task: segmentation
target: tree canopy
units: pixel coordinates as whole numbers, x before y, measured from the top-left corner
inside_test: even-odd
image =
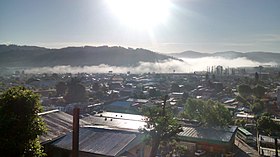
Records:
[[[152,157],[156,156],[157,151],[160,144],[160,142],[167,141],[169,140],[182,130],[176,119],[173,113],[171,108],[169,106],[165,106],[167,97],[166,97],[163,105],[155,106],[144,108],[143,109],[143,113],[148,119],[147,123],[149,127],[142,130],[148,134],[151,140],[152,149],[151,152],[150,157]]]
[[[275,142],[274,141],[275,146],[274,146],[276,154],[274,155],[278,157],[278,147],[277,138],[279,138],[280,136],[280,125],[271,119],[270,115],[266,113],[265,113],[260,117],[258,118],[257,123],[257,128],[260,133],[273,137]]]
[[[67,86],[65,82],[59,82],[55,85],[56,91],[57,96],[64,96],[66,92],[67,88]]]
[[[237,89],[239,93],[242,97],[246,97],[251,95],[252,94],[252,90],[250,86],[246,84],[242,84],[240,85],[239,85]]]
[[[4,92],[0,97],[0,150],[1,154],[5,154],[5,156],[24,157],[42,156],[43,154],[42,148],[40,144],[38,136],[43,134],[45,131],[45,126],[42,118],[37,114],[43,111],[39,100],[39,96],[31,91],[23,87],[13,87]]]
[[[253,94],[258,98],[262,98],[265,94],[266,90],[265,87],[264,87],[260,85],[256,85],[253,89]]]
[[[84,86],[79,82],[81,81],[76,78],[74,78],[72,79],[67,84],[67,92],[64,98],[66,101],[67,102],[69,103],[84,102],[87,100],[86,90]]]
[[[180,92],[180,88],[178,84],[176,83],[172,83],[171,88],[171,92]]]
[[[185,108],[184,112],[182,116],[185,118],[197,120],[203,124],[203,125],[212,126],[221,126],[228,125],[232,120],[231,115],[228,109],[226,108],[221,104],[217,102],[210,100],[206,101],[198,99],[188,99],[185,105]]]
[[[280,135],[279,133],[280,129],[280,125],[273,121],[269,115],[267,114],[263,114],[262,116],[258,118],[257,123],[258,130],[263,133],[270,136],[275,136],[275,135],[279,136]]]

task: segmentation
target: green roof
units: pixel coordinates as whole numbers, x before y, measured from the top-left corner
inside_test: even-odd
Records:
[[[197,142],[207,142],[213,144],[228,144],[235,135],[237,128],[236,126],[232,126],[227,128],[221,128],[217,129],[217,128],[204,127],[198,126],[200,127],[183,127],[183,131],[177,134],[179,139],[184,141]]]

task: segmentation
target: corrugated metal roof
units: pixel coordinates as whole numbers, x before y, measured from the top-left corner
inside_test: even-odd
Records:
[[[183,131],[179,133],[178,134],[179,138],[181,138],[192,141],[199,141],[204,140],[215,143],[226,143],[230,141],[231,139],[235,134],[237,128],[236,126],[232,126],[232,127],[224,129],[220,129],[201,127],[183,127]]]
[[[119,155],[127,150],[128,146],[130,148],[135,146],[141,143],[141,139],[140,141],[137,133],[134,133],[123,131],[110,130],[97,128],[80,128],[79,137],[79,150],[84,152],[102,155],[110,156],[114,156]],[[63,149],[72,150],[72,133],[67,133],[67,135],[52,144],[53,146],[58,147]]]
[[[110,112],[103,112],[101,113],[96,114],[93,116],[98,117],[105,117],[117,119],[124,119],[138,121],[145,121],[146,119],[146,117],[141,115],[131,114],[122,113]]]
[[[42,143],[45,142],[53,140],[64,135],[68,132],[72,130],[72,128],[73,116],[63,112],[56,110],[52,112],[46,112],[39,115],[42,116],[43,119],[46,124],[48,131],[47,129],[47,133],[40,136],[40,140]],[[83,126],[89,124],[83,120],[80,120],[80,126]]]
[[[259,135],[259,141],[261,142],[274,144],[275,140],[273,137],[271,137],[263,135]],[[278,143],[280,143],[280,139],[277,139]]]
[[[130,130],[134,130],[136,131],[143,128],[146,124],[147,123],[143,121],[139,121],[126,119],[113,118],[107,117],[103,117],[103,114],[101,118],[101,116],[89,116],[82,119],[88,122],[93,125],[106,126],[110,128],[114,128]]]

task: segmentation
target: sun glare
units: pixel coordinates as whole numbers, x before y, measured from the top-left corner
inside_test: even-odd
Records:
[[[119,18],[122,23],[132,28],[139,29],[151,29],[156,26],[162,24],[167,20],[169,13],[170,2],[167,0],[108,0],[108,3],[111,9],[115,15]]]

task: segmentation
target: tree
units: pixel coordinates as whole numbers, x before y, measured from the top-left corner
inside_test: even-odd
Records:
[[[262,98],[265,94],[266,90],[265,87],[264,87],[260,85],[256,85],[253,89],[253,94],[258,98]]]
[[[69,103],[82,102],[86,101],[86,91],[85,87],[81,84],[79,80],[75,78],[71,79],[71,81],[67,83],[67,92],[64,98],[66,101],[67,102]]]
[[[227,109],[221,104],[217,102],[210,100],[206,101],[198,99],[188,99],[187,103],[185,104],[185,108],[184,112],[182,116],[185,118],[197,120],[203,124],[203,125],[212,126],[223,126],[227,125],[232,122],[231,114],[230,113],[228,109]]]
[[[258,118],[257,123],[258,130],[266,135],[271,136],[273,136],[275,133],[280,131],[280,125],[273,121],[269,115],[268,114],[264,114]]]
[[[99,83],[98,82],[94,82],[96,83],[93,83],[92,88],[93,91],[97,91],[101,88]]]
[[[237,95],[236,98],[237,101],[239,101],[248,107],[249,107],[253,105],[245,99],[245,98],[240,95]]]
[[[189,93],[188,92],[184,92],[182,96],[182,99],[184,103],[188,98],[189,96]]]
[[[246,84],[242,84],[238,86],[238,90],[239,94],[243,97],[247,97],[251,95],[252,94],[252,90],[250,86]]]
[[[273,137],[275,142],[275,147],[276,157],[278,157],[278,145],[277,140],[280,136],[280,125],[272,120],[270,116],[267,114],[263,114],[262,116],[258,118],[257,122],[257,126],[258,132],[260,132],[266,135]]]
[[[65,82],[59,82],[55,85],[56,91],[57,96],[64,96],[65,92],[66,94],[67,86]]]
[[[42,111],[42,108],[39,100],[39,96],[31,91],[23,87],[13,87],[4,92],[0,97],[0,151],[2,155],[4,154],[8,157],[23,157],[43,156],[44,154],[41,146],[39,140],[38,136],[43,134],[46,130],[45,125],[42,119],[38,114]]]
[[[180,126],[175,118],[173,113],[170,107],[166,105],[167,96],[165,96],[164,104],[161,106],[148,107],[143,109],[143,113],[148,119],[147,123],[149,127],[144,129],[143,132],[146,132],[149,136],[152,148],[151,150],[150,157],[155,157],[157,153],[157,151],[161,142],[165,142],[169,140],[181,131],[182,131]]]
[[[256,114],[263,113],[263,112],[265,108],[264,104],[260,101],[256,101],[255,103],[254,101],[254,104],[250,106],[253,113],[254,112]]]
[[[244,127],[246,123],[246,120],[244,119],[236,119],[235,121],[235,125],[239,126]]]
[[[174,83],[171,85],[171,92],[180,92],[180,88],[178,84]]]
[[[255,82],[257,83],[259,80],[259,75],[257,71],[255,74]]]
[[[156,97],[157,96],[156,91],[156,89],[154,88],[150,88],[148,91],[150,97]]]

